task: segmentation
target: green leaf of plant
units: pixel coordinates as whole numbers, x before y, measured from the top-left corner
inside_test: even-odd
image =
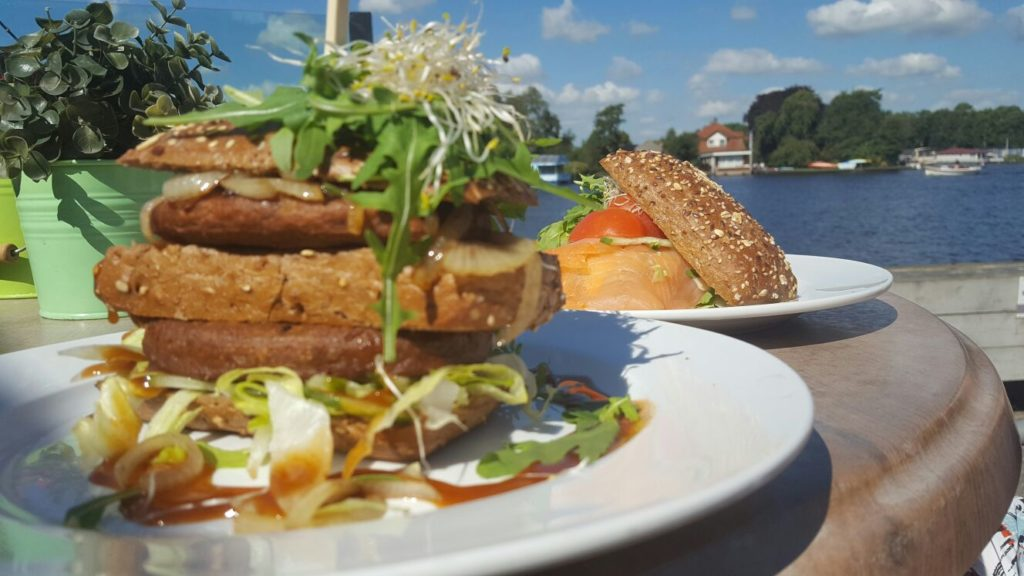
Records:
[[[118,52],[107,52],[105,55],[107,59],[114,68],[118,70],[123,70],[127,68],[129,64],[129,59],[124,53]]]
[[[87,25],[92,18],[91,14],[85,10],[81,9],[72,9],[65,14],[64,19],[66,22],[74,27],[81,27]]]
[[[172,4],[173,7],[177,10],[181,10],[185,9],[186,5],[186,1],[184,0],[171,0]]]
[[[94,28],[93,33],[93,38],[107,44],[114,44],[114,42],[109,27],[105,25],[99,25]]]
[[[63,59],[60,52],[53,52],[47,56],[46,68],[47,70],[56,74],[60,74],[63,67]]]
[[[91,127],[83,124],[76,129],[72,137],[72,141],[77,149],[84,154],[91,155],[99,153],[104,148],[105,143],[102,135]]]
[[[165,20],[167,18],[168,12],[166,8],[157,0],[150,0],[150,2],[158,11]]]
[[[7,72],[16,78],[27,78],[42,68],[39,61],[34,55],[28,54],[15,54],[5,58],[5,67]]]
[[[103,76],[107,71],[105,67],[100,64],[88,54],[79,54],[72,59],[73,63],[82,69],[95,76]]]
[[[176,16],[172,16],[167,18],[167,23],[184,28],[187,27],[187,22],[183,19]]]
[[[22,164],[21,168],[24,174],[34,181],[40,181],[50,177],[50,168],[49,163],[43,154],[35,150],[31,150],[27,156],[22,159]]]
[[[290,174],[292,170],[293,146],[295,135],[289,128],[284,127],[279,130],[270,138],[269,143],[272,157],[279,170],[283,174]]]
[[[139,34],[139,29],[136,27],[124,21],[115,21],[110,28],[110,34],[113,40],[118,43],[126,43],[135,39]]]
[[[111,23],[113,20],[113,13],[109,2],[93,2],[86,7],[86,11],[90,14],[93,20],[98,23],[106,25]]]
[[[145,114],[150,117],[157,117],[171,115],[176,111],[173,101],[167,94],[160,94],[152,105],[145,109]]]
[[[41,78],[39,82],[39,88],[48,94],[55,96],[62,94],[67,90],[68,84],[57,74],[47,71]]]

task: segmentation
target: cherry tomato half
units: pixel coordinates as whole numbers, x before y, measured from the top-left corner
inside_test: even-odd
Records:
[[[579,222],[570,234],[569,241],[574,242],[588,238],[616,237],[621,238],[633,238],[646,236],[647,232],[642,222],[636,215],[622,208],[607,208],[589,214]]]
[[[646,231],[645,236],[661,238],[667,238],[661,230],[645,212],[628,196],[621,194],[612,199],[610,203],[610,207],[622,208],[631,212],[643,223]]]

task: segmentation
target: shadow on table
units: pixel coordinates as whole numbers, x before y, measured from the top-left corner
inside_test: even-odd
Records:
[[[832,465],[829,452],[821,436],[814,430],[803,451],[781,474],[761,489],[705,519],[627,547],[554,568],[553,574],[632,574],[655,575],[697,574],[738,574],[753,575],[778,573],[800,556],[815,538],[824,521],[828,508],[832,478]]]
[[[804,314],[792,320],[765,330],[739,335],[737,337],[763,349],[790,348],[840,341],[861,336],[884,329],[895,322],[898,316],[897,310],[886,302],[876,299],[870,301],[834,309]]]

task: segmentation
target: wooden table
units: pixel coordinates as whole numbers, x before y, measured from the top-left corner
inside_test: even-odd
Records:
[[[806,448],[778,478],[741,501],[698,522],[649,539],[544,571],[553,574],[775,574],[962,574],[997,529],[1015,491],[1021,465],[1019,442],[1003,387],[989,360],[973,343],[923,309],[897,296],[887,295],[876,301],[808,315],[745,338],[790,364],[807,381],[815,400],[815,429]],[[37,319],[34,301],[0,301],[0,351],[8,351],[126,328],[128,323],[62,322]]]

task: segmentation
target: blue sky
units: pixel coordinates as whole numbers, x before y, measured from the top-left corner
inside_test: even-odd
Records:
[[[673,0],[600,1],[596,0],[477,1],[465,0],[351,0],[350,9],[373,12],[376,35],[386,29],[381,17],[395,22],[437,19],[446,11],[455,19],[480,20],[484,52],[497,58],[506,45],[513,53],[503,71],[520,79],[519,87],[537,85],[566,127],[576,134],[578,143],[590,132],[595,112],[610,103],[626,103],[626,129],[635,142],[660,137],[671,127],[679,131],[695,130],[713,119],[738,122],[758,93],[795,84],[809,84],[826,102],[839,92],[862,88],[882,89],[884,108],[892,110],[936,109],[966,102],[980,108],[1024,103],[1024,5],[1021,1],[981,2],[970,0],[878,0],[697,2]],[[207,29],[234,60],[209,80],[245,88],[295,82],[297,70],[272,61],[254,45],[284,54],[293,29],[319,33],[323,27],[326,0],[190,0],[184,15],[196,29]],[[31,17],[48,5],[56,16],[77,4],[57,0],[2,0],[0,18],[20,34],[31,29]],[[117,17],[137,22],[154,12],[144,0],[116,1]]]

